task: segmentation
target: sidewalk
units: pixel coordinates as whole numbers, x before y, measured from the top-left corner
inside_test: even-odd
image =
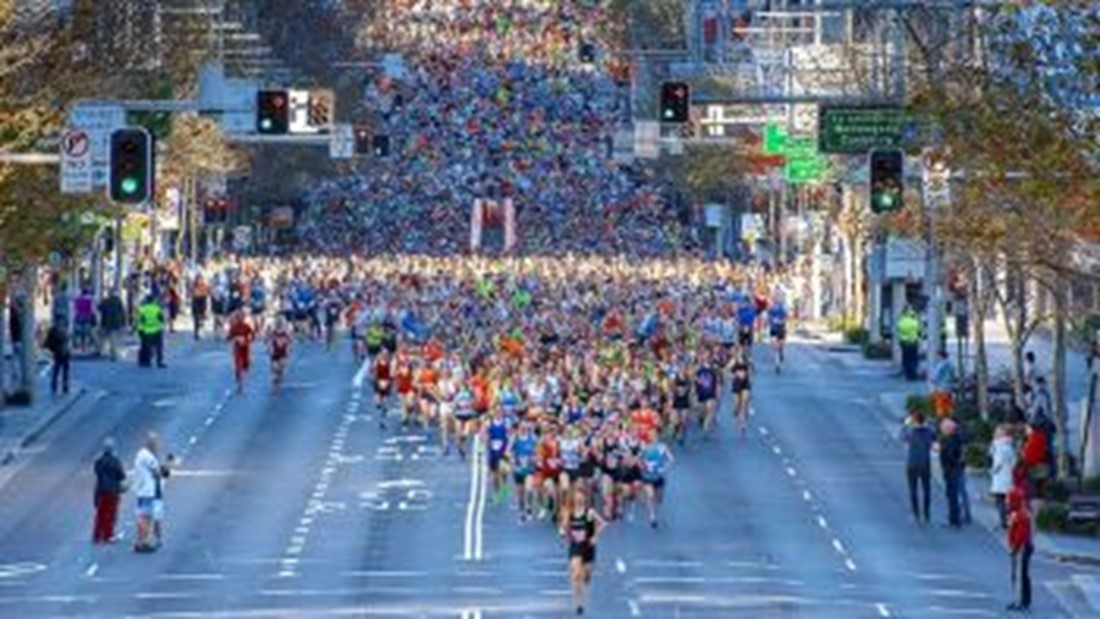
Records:
[[[15,460],[20,450],[25,449],[42,435],[48,428],[76,405],[88,391],[81,382],[72,382],[69,394],[53,396],[50,392],[48,376],[39,375],[37,400],[33,406],[7,406],[0,409],[0,466],[7,466]]]
[[[891,361],[874,361],[864,358],[857,348],[843,345],[840,335],[819,330],[809,330],[798,334],[800,338],[819,348],[823,353],[852,373],[864,379],[871,377],[880,385],[877,397],[880,411],[885,417],[885,422],[894,429],[900,428],[906,416],[905,401],[909,394],[924,394],[927,388],[923,382],[909,382],[904,380]],[[1036,530],[1035,545],[1038,553],[1056,561],[1091,566],[1100,566],[1100,538],[1047,533]],[[999,517],[994,503],[989,493],[990,479],[986,471],[968,471],[967,484],[974,521],[990,531],[1001,543],[1005,544],[1005,534],[999,527]],[[1073,578],[1073,583],[1095,612],[1100,613],[1100,577],[1081,575]],[[939,481],[938,463],[934,462],[934,475]],[[1042,358],[1042,349],[1035,346],[1036,354]]]

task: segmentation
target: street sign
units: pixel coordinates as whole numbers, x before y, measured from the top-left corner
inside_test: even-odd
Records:
[[[355,142],[354,127],[350,124],[338,124],[333,127],[329,144],[330,159],[350,159],[354,157],[355,151]]]
[[[787,181],[793,184],[802,184],[820,182],[828,174],[828,159],[819,155],[815,154],[812,156],[788,159],[784,169],[784,176]]]
[[[920,137],[920,121],[902,108],[874,106],[863,107],[841,106],[821,106],[819,121],[819,144],[822,152],[844,154],[861,154],[878,149],[903,149],[916,145]]]
[[[659,155],[660,123],[652,121],[638,121],[635,123],[634,146],[634,153],[636,158],[656,159]]]
[[[78,103],[70,112],[68,120],[68,127],[85,132],[89,137],[91,187],[106,187],[108,174],[110,136],[112,132],[126,125],[125,109],[118,105],[87,105]],[[64,139],[61,148],[65,149]]]
[[[233,235],[232,240],[234,249],[241,251],[248,250],[252,244],[252,229],[248,226],[238,226],[233,229]]]
[[[763,147],[765,155],[781,155],[785,153],[785,148],[788,137],[788,133],[784,127],[777,123],[766,123],[764,133],[764,142]]]
[[[61,192],[67,194],[89,193],[93,191],[92,149],[91,138],[85,130],[70,128],[63,131],[59,145],[61,158],[60,187]]]

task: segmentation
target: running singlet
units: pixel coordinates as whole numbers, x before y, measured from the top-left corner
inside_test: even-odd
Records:
[[[668,455],[664,446],[659,443],[654,443],[645,447],[642,454],[643,468],[642,474],[644,478],[648,480],[655,480],[663,478],[668,466]]]
[[[454,398],[455,408],[454,416],[461,420],[467,420],[473,418],[475,415],[474,405],[475,401],[473,393],[470,389],[463,387]]]
[[[399,369],[396,376],[396,383],[397,389],[400,394],[405,395],[412,393],[413,390],[414,380],[412,369],[406,365],[402,365]]]
[[[247,354],[253,338],[254,331],[250,325],[244,321],[236,321],[229,329],[228,337],[232,342],[234,347],[234,351],[239,354]]]
[[[535,437],[530,434],[518,436],[514,441],[512,447],[512,453],[515,465],[514,472],[521,475],[528,475],[534,472],[534,459],[536,443]]]
[[[291,342],[289,333],[278,331],[273,334],[271,342],[271,355],[273,359],[280,360],[287,358]]]
[[[488,430],[488,439],[489,453],[491,458],[501,458],[505,452],[507,446],[508,430],[508,423],[504,420],[498,420],[494,419],[490,424]]]
[[[780,304],[776,304],[768,310],[768,315],[770,327],[774,331],[779,330],[784,328],[787,320],[787,311],[784,305]]]
[[[520,400],[517,394],[510,388],[505,388],[500,395],[500,404],[506,415],[513,415],[519,407]]]
[[[573,473],[579,469],[581,462],[581,441],[576,438],[562,438],[560,441],[560,450],[563,468]]]
[[[697,369],[695,382],[697,395],[700,398],[714,398],[716,394],[716,388],[717,378],[713,369],[708,366],[704,366]]]
[[[751,329],[755,321],[756,315],[756,309],[751,305],[746,303],[739,308],[737,313],[739,322],[742,329]]]

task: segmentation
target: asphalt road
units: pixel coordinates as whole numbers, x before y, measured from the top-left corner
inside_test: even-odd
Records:
[[[376,410],[356,381],[357,370],[345,349],[329,353],[310,343],[297,349],[288,386],[274,394],[268,384],[266,361],[261,359],[243,396],[232,393],[227,350],[219,343],[181,340],[175,341],[167,370],[142,370],[130,364],[82,363],[76,368],[92,391],[0,483],[0,616],[312,617],[321,616],[555,617],[572,615],[564,549],[548,522],[520,523],[512,505],[494,503],[476,461],[441,455],[433,436],[421,431],[379,430]],[[786,374],[761,374],[755,394],[756,415],[748,438],[735,437],[727,415],[721,419],[719,439],[677,450],[660,529],[651,530],[644,518],[612,524],[601,541],[588,617],[1000,617],[1009,598],[1008,562],[999,538],[977,525],[962,531],[914,525],[909,519],[903,477],[903,451],[876,408],[874,374],[841,370],[824,351],[796,345]],[[98,548],[90,545],[92,463],[104,436],[115,436],[128,466],[146,430],[159,432],[166,451],[182,457],[182,466],[167,486],[166,545],[155,555],[132,554],[132,502],[124,502],[123,542]],[[1036,599],[1033,617],[1066,617],[1047,585],[1066,582],[1074,569],[1035,560]],[[933,508],[943,521],[943,503],[939,495]]]

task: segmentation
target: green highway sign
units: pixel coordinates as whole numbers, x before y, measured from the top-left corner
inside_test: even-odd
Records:
[[[777,123],[766,123],[764,133],[764,155],[781,155],[785,154],[786,144],[789,136],[785,128]]]
[[[819,111],[819,145],[822,152],[840,154],[863,154],[875,149],[904,149],[917,144],[920,138],[921,124],[915,116],[898,107],[868,106],[836,106],[822,105]]]
[[[819,182],[824,179],[829,170],[829,162],[825,157],[815,154],[814,156],[802,158],[789,159],[784,167],[784,176],[787,181],[793,184],[802,184]]]

